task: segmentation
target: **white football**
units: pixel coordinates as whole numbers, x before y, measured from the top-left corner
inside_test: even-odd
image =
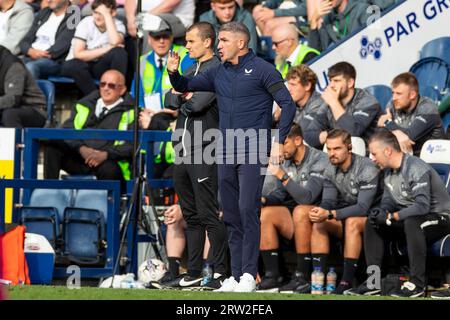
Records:
[[[158,259],[148,259],[141,264],[138,270],[138,280],[139,280],[147,284],[151,282],[155,282],[160,280],[165,274],[167,271],[166,264]]]

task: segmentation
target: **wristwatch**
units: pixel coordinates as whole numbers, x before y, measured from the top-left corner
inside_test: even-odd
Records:
[[[332,220],[334,217],[333,212],[332,214],[331,210],[328,210],[327,220],[328,218],[328,220]]]
[[[392,120],[391,119],[387,119],[386,121],[385,119],[384,126],[385,126],[389,124]]]
[[[285,174],[280,178],[282,179],[278,179],[282,182],[285,182],[286,181],[290,178],[288,174],[287,173],[283,173]]]

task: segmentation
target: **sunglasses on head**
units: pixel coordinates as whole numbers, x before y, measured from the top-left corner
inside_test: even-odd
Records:
[[[121,84],[117,84],[104,82],[100,82],[100,88],[103,88],[108,87],[110,89],[114,90],[118,89],[123,86]]]

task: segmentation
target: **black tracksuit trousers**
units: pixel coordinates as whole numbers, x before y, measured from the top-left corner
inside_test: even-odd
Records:
[[[394,222],[392,226],[382,225],[377,230],[367,219],[364,235],[364,244],[367,266],[376,265],[381,267],[384,253],[384,241],[387,240],[406,238],[408,256],[409,260],[410,274],[410,281],[420,288],[424,288],[426,284],[426,267],[427,245],[435,242],[450,232],[450,221],[449,217],[435,214],[429,214],[425,215],[410,217],[400,222]]]
[[[201,274],[206,230],[211,245],[209,257],[211,257],[210,261],[214,266],[214,271],[226,275],[227,245],[227,235],[224,223],[219,219],[217,173],[217,166],[204,164],[182,164],[174,165],[173,176],[175,190],[179,197],[179,201],[184,218],[187,224],[186,232],[188,252],[188,274],[192,276],[197,276]]]

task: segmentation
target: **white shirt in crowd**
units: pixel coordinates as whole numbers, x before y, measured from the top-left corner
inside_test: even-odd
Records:
[[[70,60],[74,58],[74,43],[75,39],[80,39],[86,41],[86,49],[89,50],[105,47],[109,44],[109,39],[107,29],[103,32],[100,31],[95,24],[92,16],[88,16],[83,19],[78,25],[75,31],[74,39],[72,40],[72,44],[68,55],[66,61]],[[126,29],[123,23],[119,19],[114,19],[117,31],[125,36],[126,32]]]
[[[47,21],[37,30],[36,35],[36,40],[32,43],[32,48],[45,51],[54,45],[57,31],[61,23],[65,16],[65,14],[60,14],[62,15],[56,16],[53,12]]]
[[[119,98],[115,103],[108,105],[105,104],[102,98],[99,98],[97,101],[96,106],[95,113],[98,118],[99,116],[103,110],[104,107],[106,107],[108,111],[103,114],[105,115],[112,109],[118,105],[123,102],[123,98]]]
[[[171,12],[180,19],[184,26],[187,28],[192,25],[194,20],[195,14],[195,0],[181,0],[180,4]],[[149,11],[161,4],[165,0],[142,0],[142,11],[145,12]]]
[[[2,41],[3,41],[7,34],[8,21],[10,17],[13,12],[12,8],[5,12],[1,12],[0,10],[0,45]]]

